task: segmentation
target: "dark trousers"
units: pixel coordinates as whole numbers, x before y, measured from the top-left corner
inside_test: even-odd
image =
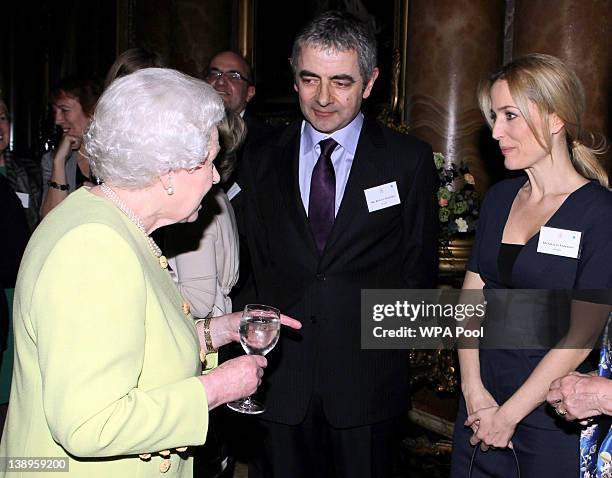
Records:
[[[256,435],[263,447],[261,456],[249,462],[249,478],[392,478],[399,459],[399,428],[400,419],[351,428],[336,428],[330,425],[325,416],[320,399],[313,398],[303,422],[294,426],[275,423],[262,420]]]

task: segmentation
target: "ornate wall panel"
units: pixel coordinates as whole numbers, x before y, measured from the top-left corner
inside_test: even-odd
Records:
[[[587,97],[587,109],[586,128],[606,135],[609,141],[612,136],[611,108],[612,104],[612,29],[611,25],[612,13],[612,0],[516,0],[514,23],[514,46],[513,57],[533,52],[548,53],[564,59],[576,72],[584,84]],[[612,155],[609,151],[604,160],[610,171]]]
[[[486,190],[492,179],[500,175],[502,164],[497,152],[487,150],[492,143],[487,139],[490,135],[478,107],[475,93],[478,82],[489,73],[501,65],[503,56],[505,2],[501,0],[411,0],[409,4],[407,72],[406,118],[414,134],[431,143],[435,151],[443,152],[448,160],[457,163],[466,161],[475,176],[478,191]]]
[[[135,3],[132,9],[134,13],[133,20],[134,35],[127,35],[131,39],[131,46],[139,46],[156,50],[166,58],[171,66],[196,77],[201,77],[209,61],[217,51],[229,49],[231,45],[232,23],[232,2],[225,0],[152,0],[142,1],[130,0]]]
[[[176,49],[174,53],[177,68],[201,79],[210,60],[218,51],[229,49],[232,26],[232,2],[225,0],[181,0],[177,2],[177,16]]]
[[[135,43],[128,45],[131,47],[141,47],[157,51],[173,65],[172,59],[173,45],[173,31],[174,15],[173,2],[166,0],[132,0],[134,4],[133,7],[133,21],[131,25],[134,29],[134,33],[127,36]]]

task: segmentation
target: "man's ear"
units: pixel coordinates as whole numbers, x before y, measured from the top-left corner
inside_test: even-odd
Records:
[[[249,103],[256,93],[256,88],[254,85],[250,85],[247,89],[246,102]]]
[[[379,70],[376,66],[373,70],[371,75],[365,86],[362,96],[363,100],[369,97],[373,86],[375,82],[379,75]]]

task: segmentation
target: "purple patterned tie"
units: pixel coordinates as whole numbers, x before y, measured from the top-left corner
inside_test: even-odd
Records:
[[[308,215],[311,227],[319,253],[322,254],[333,225],[335,216],[335,173],[331,159],[332,153],[338,144],[333,138],[327,138],[319,143],[321,150],[320,155],[312,173],[311,180]]]

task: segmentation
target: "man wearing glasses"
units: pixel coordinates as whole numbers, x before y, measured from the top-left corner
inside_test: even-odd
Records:
[[[213,57],[210,63],[207,71],[206,80],[221,96],[227,109],[243,117],[248,102],[255,96],[256,89],[252,80],[252,71],[250,67],[244,59],[236,53],[229,51],[222,51]]]
[[[264,139],[271,134],[273,128],[255,117],[246,110],[248,103],[252,100],[256,93],[252,69],[242,56],[232,51],[223,51],[216,54],[212,59],[207,70],[205,79],[221,96],[227,110],[239,115],[243,118],[247,128],[247,135],[241,151],[237,155],[237,164],[234,172],[224,186],[235,209],[238,205],[234,199],[238,196],[241,190],[241,179],[240,181],[242,151],[246,149],[250,143]]]

